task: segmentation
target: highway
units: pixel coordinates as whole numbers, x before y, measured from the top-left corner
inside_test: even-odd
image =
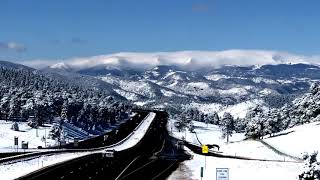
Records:
[[[127,137],[120,141],[114,144],[103,147],[98,148],[82,149],[71,149],[57,150],[46,152],[40,152],[12,157],[0,159],[1,166],[0,167],[0,174],[8,179],[17,178],[21,176],[43,168],[44,167],[50,167],[56,164],[63,163],[66,161],[79,158],[79,157],[88,156],[92,154],[102,153],[106,149],[115,149],[119,150],[132,147],[139,142],[139,138],[143,138],[143,133],[147,130],[154,119],[156,113],[150,112],[133,131]]]
[[[190,157],[177,148],[177,140],[169,136],[166,127],[168,117],[167,113],[159,111],[152,112],[149,111],[147,116],[141,122],[129,135],[118,142],[114,144],[98,148],[62,150],[67,152],[61,152],[60,154],[48,155],[51,159],[52,163],[45,164],[43,167],[42,162],[31,156],[30,160],[5,164],[0,165],[0,172],[5,177],[10,177],[6,179],[97,179],[162,179],[170,174],[173,170],[177,168],[180,162]],[[36,169],[30,169],[29,162],[33,161],[33,165]],[[1,169],[13,169],[6,172],[1,171]],[[24,165],[29,168],[21,168]],[[22,169],[18,173],[18,168]],[[42,159],[48,156],[44,155]]]

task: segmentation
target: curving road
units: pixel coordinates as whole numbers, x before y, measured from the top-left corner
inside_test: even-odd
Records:
[[[11,159],[16,159],[12,161],[7,161],[3,162],[0,168],[1,179],[9,179],[18,178],[21,176],[25,175],[29,173],[31,174],[47,170],[55,167],[56,166],[62,166],[62,164],[66,164],[81,159],[91,158],[92,154],[94,157],[97,153],[101,156],[105,149],[113,149],[117,151],[122,151],[126,149],[131,148],[137,144],[143,137],[147,130],[150,126],[155,118],[155,112],[150,112],[134,130],[134,131],[121,141],[115,144],[99,148],[88,149],[78,150],[59,150],[60,152],[55,151],[51,153],[47,152],[36,153],[28,155],[22,155],[21,158],[17,158],[11,157]]]

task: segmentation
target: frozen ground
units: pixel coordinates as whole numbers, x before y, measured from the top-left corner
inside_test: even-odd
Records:
[[[297,175],[302,169],[303,163],[287,162],[290,161],[296,161],[282,154],[277,153],[265,145],[258,141],[250,140],[244,140],[244,134],[240,133],[233,134],[228,145],[225,139],[221,138],[221,132],[218,126],[194,121],[195,129],[199,139],[202,144],[218,144],[220,147],[220,153],[227,155],[233,155],[266,160],[272,160],[287,161],[285,162],[252,161],[222,158],[208,157],[206,159],[206,164],[205,177],[202,179],[215,179],[215,168],[229,168],[230,172],[230,179],[244,180],[253,179],[273,179],[286,180],[297,179]],[[263,141],[264,141],[280,152],[285,154],[292,155],[299,158],[303,152],[307,152],[320,151],[320,143],[314,139],[320,135],[320,123],[316,122],[295,127],[276,134],[274,137],[264,137]],[[169,179],[200,179],[200,168],[205,166],[204,156],[195,154],[188,150],[192,154],[194,155],[194,159],[185,161],[181,164],[181,167],[172,174]],[[174,120],[170,120],[168,128],[176,138],[180,138],[185,137],[188,142],[199,144],[199,143],[194,133],[186,132],[178,132],[173,126]]]

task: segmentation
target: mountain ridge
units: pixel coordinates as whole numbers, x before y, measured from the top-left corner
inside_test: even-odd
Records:
[[[265,105],[280,107],[286,103],[290,103],[294,98],[306,92],[312,83],[320,79],[320,67],[316,65],[298,63],[294,64],[275,64],[242,66],[236,65],[227,65],[216,68],[207,68],[199,70],[185,70],[179,66],[173,65],[160,65],[148,69],[142,70],[131,69],[127,67],[122,68],[113,66],[94,68],[84,68],[80,70],[68,71],[62,63],[62,69],[54,67],[42,69],[41,72],[54,77],[57,75],[61,79],[72,82],[79,82],[82,86],[87,87],[100,89],[119,99],[148,107],[168,107],[180,110],[192,104],[198,106],[198,104],[210,105],[231,106],[251,101],[260,102]]]

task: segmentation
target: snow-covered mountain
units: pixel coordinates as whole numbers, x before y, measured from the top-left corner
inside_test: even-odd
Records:
[[[0,67],[3,68],[18,69],[34,70],[36,70],[32,68],[24,65],[19,64],[6,61],[1,61],[0,59]]]
[[[135,68],[100,65],[93,67],[83,68],[79,69],[73,68],[74,73],[88,76],[92,76],[109,84],[111,88],[121,96],[139,105],[159,107],[173,107],[177,109],[192,104],[206,104],[208,107],[211,104],[218,104],[221,106],[228,106],[251,101],[257,100],[273,107],[280,107],[291,100],[298,95],[305,92],[309,89],[311,83],[320,80],[320,69],[318,65],[304,64],[289,64],[275,64],[242,66],[234,65],[226,65],[215,68],[211,68],[205,67],[197,70],[189,69],[176,65],[160,65],[145,69],[139,69]],[[62,69],[50,68],[51,71],[60,72]],[[244,103],[248,105],[253,103]]]
[[[169,52],[145,53],[120,53],[81,58],[66,59],[62,62],[54,64],[42,69],[43,72],[49,72],[49,74],[60,74],[64,80],[80,83],[82,85],[104,89],[112,95],[129,100],[139,105],[144,105],[150,107],[173,107],[176,109],[180,109],[186,105],[195,104],[203,104],[214,107],[216,103],[222,106],[228,106],[251,101],[257,100],[273,107],[280,107],[308,89],[311,83],[320,79],[320,66],[317,65],[318,60],[318,56],[307,56],[292,54],[284,52],[255,50],[229,50],[225,51],[191,51]]]

